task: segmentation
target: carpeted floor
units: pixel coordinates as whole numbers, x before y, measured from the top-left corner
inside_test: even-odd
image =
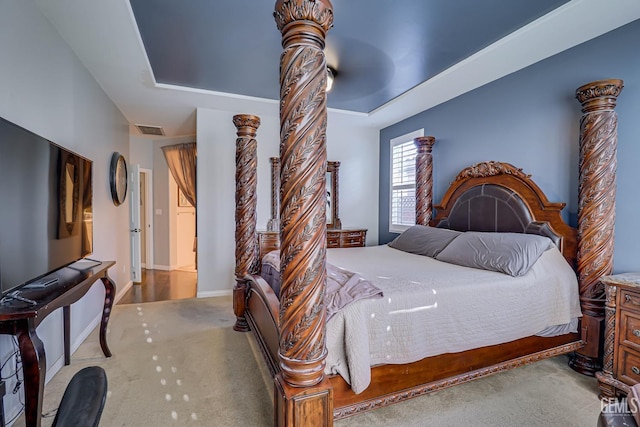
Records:
[[[235,333],[231,297],[169,301],[115,306],[111,317],[108,341],[114,356],[106,360],[101,353],[96,330],[73,355],[71,365],[62,369],[45,387],[44,413],[54,410],[58,405],[65,387],[74,373],[85,366],[98,365],[105,369],[109,383],[109,392],[100,425],[104,427],[119,426],[269,426],[273,425],[272,406],[272,386],[264,365],[249,334]],[[600,408],[595,379],[582,376],[567,368],[566,357],[562,356],[465,384],[335,423],[340,427],[362,426],[595,426]],[[53,417],[43,419],[43,426],[51,426]]]

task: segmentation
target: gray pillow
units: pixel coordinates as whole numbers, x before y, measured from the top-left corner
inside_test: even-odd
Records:
[[[432,257],[437,255],[453,240],[462,233],[457,231],[441,228],[435,228],[427,226],[416,225],[407,229],[399,236],[387,245],[393,248],[410,253]]]
[[[465,232],[450,243],[436,258],[438,260],[469,267],[500,272],[513,276],[521,276],[527,273],[532,266],[545,251],[554,245],[549,238],[536,235],[513,233],[474,232]]]

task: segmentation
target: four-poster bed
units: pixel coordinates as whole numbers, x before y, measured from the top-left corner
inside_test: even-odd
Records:
[[[339,179],[340,161],[327,161],[326,187],[327,195],[326,221],[327,227],[327,248],[360,247],[365,246],[367,229],[356,227],[343,228],[339,212]],[[279,157],[271,157],[271,216],[267,223],[266,231],[258,231],[259,260],[269,252],[280,248],[279,227],[280,161]]]
[[[537,185],[522,171],[506,163],[486,162],[467,168],[460,172],[436,209],[437,216],[432,220],[432,137],[417,138],[416,217],[418,224],[443,226],[464,231],[470,230],[542,234],[551,238],[571,265],[576,264],[583,317],[580,332],[547,337],[533,335],[507,342],[454,353],[439,354],[406,364],[385,364],[371,367],[371,385],[356,395],[341,375],[325,375],[327,329],[325,304],[326,262],[325,180],[326,168],[326,113],[324,40],[333,20],[331,3],[327,0],[277,0],[274,16],[283,37],[284,52],[281,57],[281,109],[280,298],[257,273],[259,264],[255,221],[256,199],[256,131],[260,123],[257,116],[239,115],[233,118],[239,134],[236,143],[236,284],[234,288],[234,311],[237,318],[235,330],[253,332],[275,382],[274,408],[275,422],[278,426],[333,425],[333,419],[342,418],[549,357],[574,351],[573,368],[591,374],[598,368],[603,307],[599,277],[611,271],[614,188],[615,182],[615,101],[623,82],[615,80],[597,82],[579,89],[578,96],[584,107],[581,134],[579,224],[577,232],[562,221],[560,213],[564,203],[550,203]]]

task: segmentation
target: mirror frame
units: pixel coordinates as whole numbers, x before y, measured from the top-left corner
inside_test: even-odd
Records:
[[[331,212],[331,221],[327,223],[327,229],[341,229],[342,225],[339,216],[339,173],[340,161],[327,161],[327,173],[330,177],[330,182],[327,183],[327,187],[330,188],[330,200],[329,200]]]
[[[339,215],[339,173],[340,161],[327,161],[327,174],[329,174],[326,184],[331,197],[328,201],[331,211],[331,221],[327,223],[327,230],[334,230],[341,229],[342,225]],[[280,159],[277,157],[270,157],[271,167],[271,217],[268,221],[267,226],[267,231],[279,231],[280,191]]]

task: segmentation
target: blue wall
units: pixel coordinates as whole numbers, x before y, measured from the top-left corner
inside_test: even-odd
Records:
[[[640,35],[640,19],[611,32],[540,62],[381,130],[380,135],[380,207],[379,240],[382,245],[397,236],[388,232],[389,192],[389,143],[391,139],[423,127],[426,135],[436,136],[436,143],[433,149],[434,167],[434,201],[439,201],[459,170],[480,161],[493,160],[511,163],[531,175],[550,200],[568,203],[562,215],[572,226],[576,225],[578,199],[579,123],[581,112],[580,104],[575,98],[575,89],[586,83],[600,79],[619,78],[624,80],[625,87],[618,99],[618,161],[614,271],[619,272],[640,271],[640,229],[635,218],[640,211],[640,181],[636,169],[640,164],[640,57],[637,46]]]

